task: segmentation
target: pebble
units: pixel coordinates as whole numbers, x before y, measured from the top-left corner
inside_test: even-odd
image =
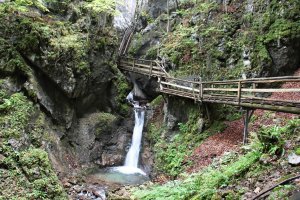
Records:
[[[6,157],[4,155],[0,154],[0,162],[2,162]]]
[[[300,156],[299,156],[294,153],[293,153],[289,155],[288,158],[288,162],[293,165],[299,165],[300,163]]]
[[[257,194],[262,190],[260,189],[262,188],[258,187],[253,191]]]

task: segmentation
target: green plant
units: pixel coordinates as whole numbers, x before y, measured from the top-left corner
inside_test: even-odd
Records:
[[[222,185],[226,185],[231,180],[242,175],[246,171],[257,161],[260,156],[260,152],[254,151],[248,153],[237,160],[230,163],[222,165],[221,167],[216,169],[209,167],[203,170],[198,173],[189,176],[184,180],[170,182],[161,186],[157,185],[153,185],[145,189],[141,190],[134,190],[133,195],[139,199],[147,200],[160,199],[211,199],[214,194],[216,194],[216,189]]]
[[[286,126],[282,127],[276,126],[267,126],[262,128],[258,134],[258,137],[262,145],[263,149],[262,151],[268,153],[272,155],[276,154],[277,155],[281,155],[283,152],[284,143],[285,143],[284,137],[294,132],[300,124],[300,119],[295,119],[289,121]]]
[[[295,153],[300,156],[300,147],[298,147],[295,149]]]

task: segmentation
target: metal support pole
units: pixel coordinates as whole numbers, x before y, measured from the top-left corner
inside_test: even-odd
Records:
[[[248,142],[248,138],[249,132],[248,130],[249,122],[254,112],[255,111],[248,108],[246,108],[246,114],[243,121],[244,121],[244,125],[243,138],[243,144],[247,144]]]

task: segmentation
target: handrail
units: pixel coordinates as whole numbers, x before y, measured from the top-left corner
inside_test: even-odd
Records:
[[[162,62],[155,60],[136,59],[128,57],[120,57],[120,63],[119,67],[122,69],[146,75],[150,77],[157,77],[160,87],[159,91],[167,94],[171,94],[188,98],[198,101],[203,102],[222,103],[239,106],[255,108],[261,108],[263,109],[287,112],[300,114],[300,100],[285,100],[263,97],[265,93],[296,93],[300,92],[300,88],[266,88],[266,85],[273,83],[277,83],[300,82],[300,76],[292,76],[270,77],[259,78],[243,79],[220,81],[201,81],[201,77],[199,77],[199,81],[176,78],[170,76],[164,68]]]

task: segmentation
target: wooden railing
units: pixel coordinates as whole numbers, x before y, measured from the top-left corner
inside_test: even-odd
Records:
[[[227,104],[252,108],[256,108],[300,114],[300,99],[296,100],[285,100],[272,97],[274,94],[281,93],[300,93],[300,88],[268,88],[270,83],[289,83],[300,82],[300,76],[293,76],[291,77],[285,77],[263,78],[241,80],[219,81],[211,82],[189,81],[171,78],[166,78],[160,81],[160,92],[184,97],[192,99],[196,101]]]
[[[141,74],[150,76],[151,77],[170,77],[170,76],[166,71],[162,62],[155,60],[147,60],[141,59],[137,60],[129,57],[121,57],[121,58],[119,61],[119,68],[124,70],[133,72]]]
[[[241,80],[211,81],[204,82],[200,81],[191,81],[172,77],[166,72],[162,63],[158,61],[146,60],[138,60],[126,57],[121,57],[119,64],[119,68],[126,71],[138,73],[156,78],[160,85],[159,91],[163,93],[179,96],[195,100],[196,101],[203,102],[220,103],[234,105],[249,108],[256,108],[300,114],[300,99],[292,100],[285,100],[271,97],[278,93],[300,93],[300,87],[292,88],[270,88],[270,84],[274,85],[275,84],[279,85],[283,83],[300,82],[300,76],[270,77],[272,78],[258,78]]]

